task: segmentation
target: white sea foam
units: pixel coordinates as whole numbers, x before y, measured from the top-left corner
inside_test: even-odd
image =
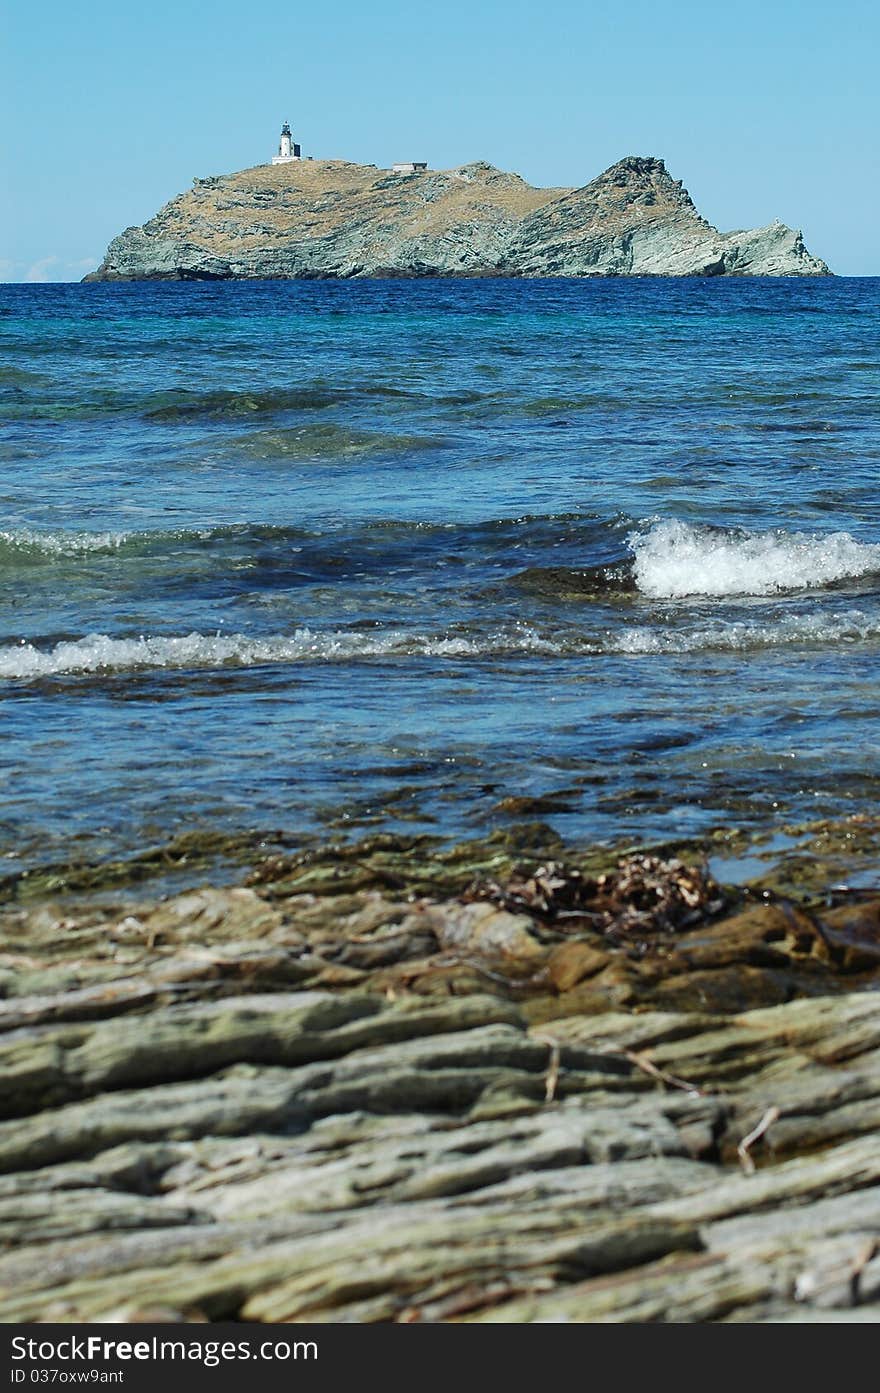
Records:
[[[752,534],[721,531],[674,520],[657,521],[648,530],[633,533],[628,540],[634,555],[634,577],[639,590],[650,598],[671,598],[698,595],[717,596],[764,595],[817,587],[880,570],[880,545],[861,543],[844,531],[823,535],[778,531]]]
[[[65,674],[110,672],[115,670],[203,668],[360,659],[405,656],[452,658],[524,653],[555,654],[559,647],[524,625],[483,637],[449,636],[389,631],[370,633],[348,631],[318,632],[303,628],[288,636],[256,638],[240,634],[206,635],[196,632],[178,636],[143,636],[136,638],[116,638],[103,634],[93,634],[43,649],[26,642],[0,648],[0,678],[32,678]]]
[[[635,626],[609,639],[609,647],[623,654],[666,654],[705,651],[742,651],[785,646],[850,644],[880,639],[880,617],[871,618],[862,611],[854,610],[840,613],[792,615],[764,622],[720,622],[688,628],[654,628]]]
[[[741,651],[800,644],[836,645],[880,640],[880,616],[872,617],[857,609],[844,612],[795,614],[759,621],[717,622],[694,626],[670,627],[635,626],[599,637],[568,632],[551,637],[522,624],[482,634],[454,635],[415,633],[402,630],[365,631],[314,631],[304,627],[287,636],[252,637],[244,634],[210,635],[194,632],[183,635],[118,638],[96,633],[43,648],[27,642],[0,647],[0,680],[139,670],[219,668],[414,657],[459,659],[529,655],[546,658],[607,654],[640,655],[686,653],[706,650]]]
[[[22,557],[29,559],[79,557],[94,554],[110,554],[130,550],[134,552],[159,550],[172,544],[202,543],[225,535],[235,535],[236,529],[234,525],[227,528],[207,525],[200,527],[165,530],[127,531],[99,531],[43,530],[27,527],[0,529],[0,559]]]
[[[0,530],[0,550],[15,553],[35,553],[52,557],[85,555],[94,552],[114,551],[126,544],[132,534],[112,531],[94,532],[41,531],[29,528]]]

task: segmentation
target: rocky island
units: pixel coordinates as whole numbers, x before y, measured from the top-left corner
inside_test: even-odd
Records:
[[[700,215],[682,182],[673,179],[660,158],[629,156],[580,189],[533,188],[520,177],[480,161],[447,171],[418,170],[403,174],[339,160],[303,160],[259,166],[223,176],[198,179],[141,227],[129,227],[112,241],[101,266],[85,281],[464,276],[559,277],[607,276],[828,275],[829,267],[806,249],[801,233],[776,221],[761,229],[720,233]]]

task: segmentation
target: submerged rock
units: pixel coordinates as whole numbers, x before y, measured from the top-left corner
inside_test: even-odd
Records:
[[[478,162],[455,169],[399,176],[345,161],[315,160],[280,166],[261,166],[208,180],[196,180],[192,189],[176,197],[141,227],[129,227],[111,242],[101,267],[85,280],[283,278],[413,276],[828,275],[827,264],[807,252],[801,233],[776,222],[757,230],[721,234],[700,216],[686,190],[669,175],[661,159],[631,156],[620,161],[580,190],[532,188],[518,176]]]

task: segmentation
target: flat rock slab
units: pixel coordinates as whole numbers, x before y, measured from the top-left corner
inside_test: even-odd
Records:
[[[715,901],[680,923],[626,903],[600,919],[584,878],[520,877],[509,890],[432,897],[374,885],[368,870],[341,885],[323,865],[287,866],[248,887],[196,891],[155,904],[12,907],[2,915],[0,1035],[0,1320],[131,1320],[158,1310],[187,1319],[279,1321],[762,1321],[880,1319],[880,1013],[878,1007],[877,903],[821,911],[776,902],[719,915]],[[548,885],[566,904],[538,900]]]

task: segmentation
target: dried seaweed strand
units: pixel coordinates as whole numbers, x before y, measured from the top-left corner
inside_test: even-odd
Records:
[[[541,1043],[546,1044],[550,1052],[548,1064],[545,1074],[545,1103],[553,1102],[556,1098],[561,1066],[561,1044],[555,1037],[544,1034],[535,1033],[534,1038]]]
[[[624,1049],[619,1052],[647,1074],[668,1085],[682,1090],[695,1097],[705,1096],[704,1091],[694,1084],[680,1078],[661,1069],[645,1056],[636,1051],[628,1049]]]
[[[780,1117],[780,1108],[773,1106],[766,1110],[758,1124],[738,1143],[737,1152],[745,1174],[753,1174],[756,1169],[755,1164],[750,1154],[751,1147],[764,1136],[769,1129]]]

